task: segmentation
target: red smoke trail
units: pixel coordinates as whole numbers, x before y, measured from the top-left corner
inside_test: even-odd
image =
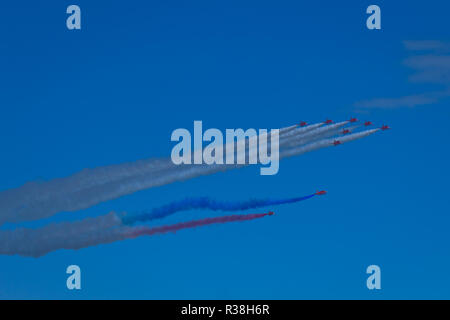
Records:
[[[273,211],[268,213],[252,214],[234,215],[190,221],[171,225],[154,227],[138,227],[118,226],[115,224],[118,218],[113,214],[99,220],[96,218],[90,218],[77,222],[74,226],[70,223],[58,224],[54,224],[47,227],[35,229],[20,228],[15,230],[0,230],[0,254],[13,255],[17,254],[24,256],[39,257],[56,250],[63,249],[69,249],[76,250],[84,248],[147,235],[153,235],[174,232],[184,229],[213,224],[252,220],[273,214]],[[99,226],[97,231],[95,227],[90,226],[92,220]],[[91,228],[85,228],[86,225]]]
[[[196,220],[169,225],[155,227],[151,228],[147,227],[136,227],[127,233],[127,238],[133,238],[145,235],[151,236],[151,235],[167,233],[168,232],[175,232],[183,229],[192,228],[214,224],[234,222],[251,220],[261,218],[268,215],[272,215],[274,213],[272,212],[267,213],[251,214],[232,215]]]

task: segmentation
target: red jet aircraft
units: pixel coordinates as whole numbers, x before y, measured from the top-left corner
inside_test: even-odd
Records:
[[[338,140],[336,140],[333,142],[334,146],[340,145],[342,143]]]
[[[342,130],[342,134],[346,135],[344,134],[349,134],[351,131],[348,129],[344,129]]]
[[[381,128],[381,130],[387,130],[391,128],[387,125],[383,125]]]
[[[352,123],[356,122],[359,120],[356,118],[350,118],[349,122]]]
[[[275,213],[271,211],[270,212],[269,210],[268,215],[273,215]]]
[[[333,121],[329,119],[328,119],[323,123],[328,124],[334,123],[333,122]]]
[[[303,127],[307,125],[307,122],[303,121],[301,121],[299,125],[301,126],[299,127]]]
[[[372,122],[370,121],[368,121],[364,123],[364,126],[368,126],[372,125]]]
[[[323,190],[322,191],[318,191],[314,194],[317,195],[324,195],[328,192]]]

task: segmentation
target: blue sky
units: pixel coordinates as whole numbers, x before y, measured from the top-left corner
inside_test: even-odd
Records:
[[[296,204],[273,208],[277,215],[256,221],[208,227],[155,237],[146,237],[75,251],[57,251],[38,259],[0,256],[0,298],[97,298],[204,299],[395,298],[448,298],[450,260],[448,230],[449,129],[448,88],[448,65],[421,59],[420,55],[449,56],[446,46],[424,52],[405,45],[405,41],[433,40],[445,45],[450,39],[448,24],[449,4],[442,1],[334,1],[312,3],[296,1],[133,1],[78,1],[61,3],[21,1],[1,3],[0,116],[0,190],[17,187],[28,181],[66,176],[85,168],[169,155],[171,149],[170,134],[175,128],[192,128],[193,120],[202,120],[205,128],[279,128],[303,120],[315,122],[328,118],[343,120],[352,116],[391,126],[393,130],[345,145],[281,161],[277,176],[260,176],[258,167],[226,172],[139,192],[75,213],[62,213],[41,223],[68,220],[115,211],[147,209],[188,196],[210,196],[225,200],[252,197],[277,197],[305,195],[320,189],[328,189],[329,195]],[[82,31],[68,31],[65,26],[66,6],[76,3],[82,9]],[[382,267],[382,291],[367,291],[365,268],[373,263]],[[66,290],[66,266],[76,264],[82,268],[82,291]],[[382,30],[367,30],[365,8],[372,3],[381,6]],[[206,211],[183,213],[167,219],[167,223],[212,215]],[[401,107],[402,97],[429,97],[428,103]]]

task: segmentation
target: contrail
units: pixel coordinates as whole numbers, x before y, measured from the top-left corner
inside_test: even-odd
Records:
[[[170,232],[175,232],[183,229],[192,228],[213,224],[252,220],[264,217],[268,215],[272,215],[274,213],[271,212],[267,213],[251,214],[233,215],[225,216],[189,221],[166,226],[161,226],[149,228],[150,227],[137,227],[133,229],[126,232],[128,238],[132,238],[137,237],[144,235],[152,235],[165,233]]]
[[[329,147],[334,145],[335,139],[325,139],[317,142],[294,148],[286,150],[280,153],[280,158],[282,158],[300,155],[309,152],[323,148]],[[368,136],[380,130],[381,129],[373,129],[360,132],[347,135],[348,136],[338,137],[341,144],[363,138]]]
[[[222,171],[243,167],[244,165],[222,165],[215,164],[211,165],[201,165],[185,167],[168,175],[163,176],[162,181],[158,181],[158,179],[152,180],[152,183],[159,184],[164,184],[173,182],[186,180],[198,176],[211,174]],[[280,153],[280,159],[302,154],[335,145],[334,144],[335,139],[324,139],[316,142],[285,150]],[[342,144],[343,143],[362,138],[367,136],[379,130],[378,128],[357,133],[351,134],[344,137],[338,137]],[[137,185],[131,186],[121,185],[125,188],[144,189],[147,181],[133,181]],[[144,185],[140,185],[142,182]]]
[[[121,220],[116,213],[112,212],[102,216],[84,219],[79,221],[54,223],[36,229],[26,228],[20,228],[12,230],[0,230],[0,254],[11,255],[17,254],[21,255],[38,257],[51,251],[63,248],[71,248],[85,242],[91,243],[96,237],[104,237],[104,234],[108,234],[117,229],[121,224]]]
[[[234,215],[203,219],[179,223],[171,225],[154,227],[114,227],[104,230],[85,230],[81,233],[73,233],[68,234],[61,232],[57,233],[53,232],[47,233],[48,230],[60,228],[62,224],[55,224],[39,229],[27,229],[23,228],[15,230],[0,231],[0,254],[9,255],[17,255],[35,257],[39,257],[59,249],[70,249],[74,250],[127,239],[132,239],[141,236],[161,234],[169,232],[174,232],[185,229],[215,224],[234,222],[239,222],[257,219],[273,214],[270,212],[268,213]]]
[[[197,176],[210,174],[231,169],[240,168],[246,165],[233,164],[235,165],[222,165],[212,164],[214,165],[202,166],[197,166],[193,168],[188,168],[184,171],[176,173],[180,180],[185,180]],[[307,153],[313,151],[328,147],[333,146],[336,139],[332,138],[333,139],[324,139],[311,143],[280,151],[279,155],[279,159],[295,156]],[[380,130],[381,129],[372,129],[340,137],[338,138],[341,144],[351,141],[366,137]]]
[[[132,227],[122,224],[161,218],[179,211],[197,208],[206,208],[214,210],[225,210],[234,211],[306,200],[315,195],[310,196],[273,200],[253,200],[238,202],[225,202],[215,201],[208,198],[202,198],[188,199],[170,204],[143,214],[133,215],[117,214],[113,212],[107,215],[85,219],[80,221],[51,224],[38,229],[29,229],[23,228],[0,231],[0,254],[6,254],[11,255],[16,254],[37,257],[58,249],[76,249],[131,238],[141,235],[162,233],[197,226],[196,222],[189,222],[176,225],[165,229],[138,227]],[[150,183],[170,183],[171,179],[174,181],[243,166],[245,165],[215,165],[205,166],[194,166],[188,170],[178,168],[169,174],[162,175]],[[119,195],[128,190],[139,190],[148,185],[147,177],[138,176],[132,179],[127,179],[116,184],[108,184],[108,189],[99,189],[110,197],[114,192]],[[282,150],[280,154],[280,158],[293,156],[335,145],[336,138],[324,139]],[[341,144],[366,137],[381,129],[372,129],[343,136],[338,138]],[[80,194],[80,201],[96,188],[91,188],[83,191],[87,194]],[[220,218],[204,219],[203,225],[210,224]],[[243,214],[230,217],[242,217],[223,222],[243,221]],[[96,203],[91,197],[91,202]],[[41,208],[46,208],[44,204]]]
[[[298,202],[314,197],[317,193],[308,196],[276,199],[253,199],[241,201],[219,201],[206,197],[191,198],[173,202],[140,214],[117,213],[113,212],[102,216],[87,218],[79,221],[55,223],[36,229],[19,228],[14,230],[0,231],[0,254],[12,254],[19,253],[23,255],[37,256],[61,248],[74,248],[111,239],[112,241],[129,229],[125,224],[130,224],[164,218],[177,212],[195,209],[204,209],[226,211],[241,211],[269,206]]]
[[[296,126],[298,127],[293,130],[290,130],[290,132],[286,132],[284,136],[284,137],[288,137],[293,136],[300,134],[303,134],[316,129],[324,125],[324,124],[322,121],[321,123],[317,123],[315,124],[309,125],[302,127]],[[281,134],[282,130],[280,128],[280,136]]]
[[[370,135],[375,133],[376,132],[380,131],[379,127],[374,129],[366,130],[361,132],[350,134],[346,136],[340,137],[339,140],[342,143],[344,143],[352,141],[369,136]]]
[[[312,194],[306,196],[281,199],[254,199],[242,201],[236,201],[232,202],[228,201],[219,201],[206,197],[189,198],[179,201],[175,201],[162,207],[155,208],[150,211],[137,214],[125,215],[121,218],[124,224],[132,224],[138,222],[150,221],[156,219],[160,219],[181,211],[196,209],[207,209],[215,211],[241,211],[269,206],[272,205],[277,205],[298,202],[309,199],[315,196],[317,194]]]
[[[170,159],[150,159],[135,162],[92,169],[87,169],[68,177],[55,179],[42,183],[34,182],[28,183],[18,188],[0,192],[0,225],[5,222],[16,222],[39,219],[48,217],[59,212],[81,210],[103,202],[142,190],[217,172],[243,167],[245,165],[223,165],[219,164],[207,165],[174,165]],[[321,128],[323,123],[302,127],[288,127],[280,129],[285,133],[280,135],[279,145],[280,149],[280,158],[292,155],[296,155],[329,146],[329,140],[318,140],[314,146],[307,143],[325,137],[336,128],[331,125]],[[343,142],[350,141],[347,136],[338,138]],[[255,154],[257,150],[250,148],[248,154]],[[310,139],[302,139],[302,135],[310,135]],[[287,141],[291,141],[287,147],[282,145]]]
[[[59,178],[44,182],[29,182],[21,187],[0,192],[0,225],[6,222],[18,222],[45,218],[59,212],[81,210],[105,201],[109,200],[141,190],[177,181],[177,179],[166,179],[184,167],[173,164],[170,158],[141,160],[135,162],[83,170],[69,177]],[[307,132],[323,124],[316,124],[296,129],[297,125],[279,129],[290,134],[297,130],[299,134]]]
[[[282,128],[281,128],[279,133],[281,134],[279,135],[287,134],[289,132],[293,131],[293,130],[298,128],[300,126],[298,125],[293,125],[288,127]]]
[[[154,177],[150,179],[146,176],[140,176],[135,179],[123,181],[115,185],[112,184],[108,185],[109,189],[105,191],[107,196],[116,195],[117,197],[123,194],[123,190],[133,190],[135,191],[144,189],[155,186],[162,185],[178,181],[181,181],[200,176],[245,166],[246,165],[221,165],[216,164],[212,165],[195,165],[176,167],[170,172],[160,176]],[[293,155],[297,155],[333,145],[334,139],[326,139],[313,144],[298,147],[298,148],[289,149],[280,153],[280,158],[288,157]],[[350,140],[354,136],[350,135],[343,140],[343,143]],[[104,195],[100,191],[90,193]],[[366,136],[364,133],[361,137]],[[91,201],[95,203],[96,201]]]
[[[280,147],[289,147],[302,145],[312,141],[336,135],[338,132],[337,130],[343,127],[349,123],[349,121],[345,121],[319,128],[308,132],[303,135],[298,136],[294,136],[288,139],[287,139],[280,143]]]

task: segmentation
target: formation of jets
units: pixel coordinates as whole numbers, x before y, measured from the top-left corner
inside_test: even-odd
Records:
[[[343,129],[341,132],[342,135],[345,135],[351,133],[351,129]],[[323,195],[327,194],[327,191],[323,190],[322,191],[318,191],[314,194],[317,195]],[[383,125],[379,128],[384,131],[389,129],[391,128],[387,125]],[[352,123],[359,121],[357,118],[351,118],[348,120],[351,124]],[[303,121],[302,120],[299,124],[300,127],[303,127],[307,125],[307,122]],[[340,145],[342,141],[336,140],[333,141],[334,146]],[[366,121],[365,123],[364,121],[364,126],[368,126],[372,125],[372,121]],[[324,124],[329,124],[333,123],[333,121],[329,119],[328,119],[324,121]],[[268,215],[273,215],[274,213],[275,212],[269,211]]]
[[[341,132],[342,135],[350,134],[352,130],[348,129],[343,129]],[[356,118],[352,117],[348,120],[350,123],[354,123],[358,121],[360,121]],[[387,130],[391,128],[387,125],[383,125],[379,128],[382,130]],[[302,120],[299,124],[300,128],[301,127],[307,126],[307,122],[303,121]],[[327,124],[332,124],[333,122],[333,120],[329,119],[327,119],[322,123]],[[341,141],[337,140],[334,140],[333,144],[335,145],[333,146],[337,146],[341,144]],[[364,121],[364,126],[371,126],[373,123],[370,121],[366,121],[365,123]]]
[[[360,121],[356,118],[352,117],[348,120],[350,123],[354,123],[358,121]],[[332,124],[333,122],[333,120],[329,119],[327,119],[322,123],[327,124]],[[300,127],[304,127],[304,126],[308,125],[308,123],[304,121],[301,121],[299,124]],[[372,125],[372,122],[370,121],[366,121],[364,124],[364,126],[368,126]]]
[[[352,130],[348,129],[343,129],[341,132],[342,135],[350,134]],[[382,130],[387,130],[391,128],[387,125],[383,125],[379,128]],[[353,117],[348,120],[351,124],[352,123],[359,121],[357,118],[353,118]],[[333,144],[335,145],[333,146],[337,146],[341,144],[341,141],[337,140],[334,140]],[[364,121],[364,126],[371,126],[373,123],[370,121],[366,121],[365,123]],[[328,119],[323,123],[328,124],[334,123],[333,122],[333,121]]]

